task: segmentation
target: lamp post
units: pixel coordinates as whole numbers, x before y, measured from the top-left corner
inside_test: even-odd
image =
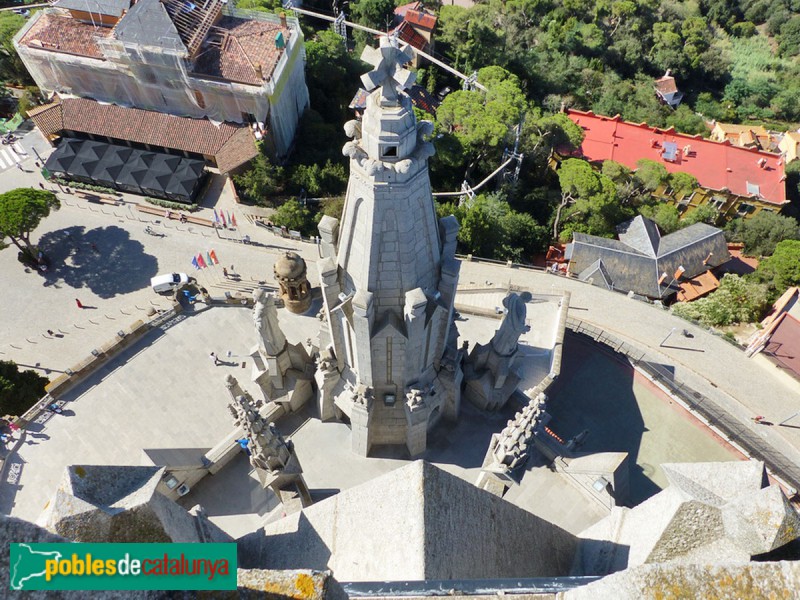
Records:
[[[672,334],[676,331],[677,328],[673,327],[664,339],[659,345],[659,347],[663,347],[664,345]]]

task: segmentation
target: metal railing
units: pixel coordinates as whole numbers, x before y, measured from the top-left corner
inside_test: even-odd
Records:
[[[710,426],[720,431],[725,438],[744,451],[747,456],[763,462],[770,473],[783,482],[790,492],[800,490],[800,467],[776,449],[767,441],[754,433],[744,424],[719,406],[707,396],[676,379],[674,374],[647,356],[646,352],[594,326],[573,318],[567,318],[567,328],[573,332],[587,337],[601,344],[613,352],[627,357],[633,366],[642,370],[655,382],[661,385],[680,400],[694,413]]]

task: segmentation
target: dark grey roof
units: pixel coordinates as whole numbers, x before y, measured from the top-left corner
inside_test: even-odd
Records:
[[[607,289],[613,289],[613,282],[602,260],[603,259],[598,259],[578,275],[578,278],[582,281],[588,281],[599,287],[604,287]]]
[[[711,268],[721,265],[730,258],[722,231],[709,225],[698,223],[659,239],[653,248],[655,223],[642,217],[637,218],[620,226],[621,235],[626,241],[609,239],[578,233],[574,234],[570,270],[584,280],[593,277],[596,283],[598,271],[617,290],[625,292],[630,291],[653,298],[660,298],[675,293],[678,285],[674,283],[668,287],[678,266],[684,268],[683,278],[692,278]],[[668,275],[662,286],[658,282],[663,272]]]
[[[165,7],[159,0],[138,0],[118,23],[114,30],[115,37],[122,41],[148,46],[153,46],[164,49],[180,51],[187,51],[177,29]]]
[[[59,8],[78,11],[83,11],[95,14],[119,17],[127,10],[131,7],[131,0],[57,0],[53,5]]]
[[[649,256],[657,257],[661,236],[656,224],[652,221],[641,216],[637,217],[618,226],[617,229],[619,240],[625,244]]]

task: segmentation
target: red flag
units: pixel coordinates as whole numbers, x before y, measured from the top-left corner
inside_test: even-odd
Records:
[[[219,264],[219,262],[214,249],[211,249],[209,255],[212,261],[213,259],[214,264]]]
[[[679,279],[685,271],[685,269],[683,266],[679,266],[676,270],[672,277],[675,279]]]
[[[235,217],[235,213],[231,212],[230,219],[233,226],[236,227],[237,225],[237,223]]]
[[[202,253],[199,253],[197,257],[197,261],[201,269],[202,268],[206,268],[208,266],[207,265],[203,257]]]
[[[227,227],[227,224],[224,211],[220,210],[220,215],[223,227]]]

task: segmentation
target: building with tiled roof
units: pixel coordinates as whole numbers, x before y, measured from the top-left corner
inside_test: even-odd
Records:
[[[395,19],[395,28],[391,31],[397,34],[400,40],[419,50],[429,53],[433,51],[434,46],[433,33],[437,23],[436,15],[426,10],[420,2],[412,2],[397,7],[394,11]],[[415,53],[411,65],[417,67],[420,63],[420,57]]]
[[[729,141],[732,145],[748,148],[755,148],[771,152],[776,150],[777,145],[769,131],[762,126],[734,124],[716,122],[711,130],[710,139],[720,142]]]
[[[223,0],[209,0],[201,5],[182,0],[57,0],[51,7],[36,13],[14,38],[14,45],[34,80],[43,91],[190,118],[242,124],[253,127],[273,154],[283,158],[291,147],[299,118],[309,103],[304,74],[302,33],[296,18],[236,10]]]
[[[566,115],[583,130],[584,139],[580,147],[574,154],[594,163],[613,160],[635,170],[641,158],[651,160],[664,166],[669,173],[684,172],[695,177],[701,187],[688,194],[674,194],[667,185],[660,187],[654,195],[667,202],[675,204],[683,216],[705,203],[715,206],[721,219],[753,216],[761,210],[779,211],[787,203],[784,167],[784,160],[780,155],[753,149],[734,146],[729,142],[715,142],[701,137],[681,134],[671,128],[664,130],[624,121],[619,116],[607,117],[570,109]]]
[[[708,270],[723,264],[730,259],[723,232],[719,229],[703,223],[695,224],[662,237],[655,223],[641,215],[618,226],[618,240],[574,232],[572,243],[567,246],[566,256],[569,260],[569,272],[583,281],[625,293],[630,292],[653,299],[669,300],[680,291],[681,283],[696,278]]]
[[[222,172],[226,173],[246,163],[259,153],[251,128],[245,124],[215,123],[207,119],[195,119],[132,108],[127,108],[80,98],[57,98],[54,102],[29,110],[29,116],[44,135],[52,141],[59,137],[78,137],[139,146],[183,153],[187,156],[202,157]]]
[[[785,133],[779,143],[778,147],[785,159],[787,163],[792,161],[800,157],[800,152],[798,152],[798,148],[800,148],[800,132],[796,131],[791,131]]]
[[[684,94],[678,90],[675,78],[671,75],[668,69],[664,76],[654,81],[654,89],[659,99],[664,103],[674,109],[679,106],[683,98]]]

